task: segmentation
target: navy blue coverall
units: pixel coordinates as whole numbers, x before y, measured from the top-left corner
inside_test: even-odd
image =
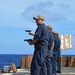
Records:
[[[52,59],[52,73],[56,75],[56,52],[55,48],[57,47],[57,38],[58,37],[54,36],[54,46]]]
[[[61,53],[60,48],[61,42],[59,37],[57,37],[57,44],[56,53],[56,57],[57,67],[57,71],[60,72],[61,72],[61,64],[60,57]]]
[[[52,49],[52,45],[54,40],[54,38],[53,34],[50,30],[49,35],[49,46],[46,59],[47,69],[47,75],[53,75],[52,72],[52,61],[51,63],[52,55],[52,51],[53,53]]]
[[[57,70],[61,69],[60,68],[60,56],[59,58],[60,54],[60,49],[59,51],[60,47],[60,39],[56,36],[54,36],[54,46],[53,53],[52,62],[53,74],[56,74],[56,62],[58,62],[57,67],[58,65]]]
[[[37,41],[34,46],[35,50],[34,51],[33,58],[31,64],[31,75],[47,75],[47,70],[46,63],[46,59],[48,48],[48,39],[49,41],[48,37],[48,33],[49,33],[47,28],[45,24],[42,24],[41,26],[40,24],[36,30],[34,38],[34,40],[38,40]]]

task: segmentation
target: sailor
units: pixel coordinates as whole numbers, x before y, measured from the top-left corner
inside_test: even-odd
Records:
[[[61,63],[60,58],[61,52],[60,47],[61,43],[58,32],[57,34],[57,43],[58,41],[56,51],[56,57],[57,69],[57,73],[61,73]]]
[[[46,63],[46,59],[48,48],[48,44],[49,36],[48,38],[49,34],[48,36],[49,32],[48,29],[45,24],[44,22],[45,22],[44,16],[40,15],[37,16],[32,18],[35,20],[37,27],[36,31],[34,32],[36,33],[30,32],[29,34],[34,36],[33,40],[28,42],[30,45],[34,45],[35,50],[34,51],[33,58],[31,64],[31,75],[47,75],[47,70]]]
[[[47,60],[47,75],[53,75],[52,70],[53,70],[52,67],[52,57],[53,55],[52,54],[53,50],[52,52],[54,45],[54,37],[52,32],[52,28],[53,29],[51,25],[47,25],[47,27],[49,31],[49,49],[48,47],[49,51],[48,49],[48,54],[46,58]]]

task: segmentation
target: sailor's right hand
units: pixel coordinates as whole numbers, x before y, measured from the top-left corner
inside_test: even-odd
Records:
[[[30,44],[28,45],[32,45],[32,42],[30,41],[26,41]]]
[[[35,33],[33,32],[29,32],[29,35],[33,35],[34,37]]]

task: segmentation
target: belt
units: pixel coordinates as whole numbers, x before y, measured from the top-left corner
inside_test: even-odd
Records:
[[[53,51],[59,51],[59,49],[55,50],[57,49],[53,49]]]
[[[35,47],[49,47],[46,45],[35,45]]]

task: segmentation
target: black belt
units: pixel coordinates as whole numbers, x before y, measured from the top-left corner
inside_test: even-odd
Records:
[[[53,51],[59,51],[59,49],[55,50],[57,49],[53,49]]]
[[[35,47],[49,47],[46,45],[35,45]]]

